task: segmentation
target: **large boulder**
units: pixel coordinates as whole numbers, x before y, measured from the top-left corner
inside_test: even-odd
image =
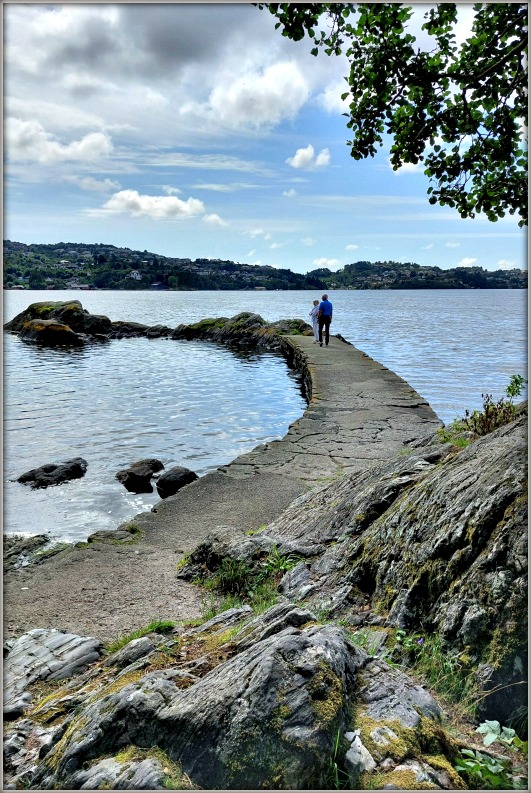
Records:
[[[138,461],[134,463],[126,469],[122,469],[116,473],[116,479],[123,484],[128,491],[135,493],[150,493],[154,491],[150,480],[154,474],[164,468],[163,463],[156,459],[150,458]]]
[[[18,332],[25,338],[31,337],[31,333],[36,333],[35,328],[39,326],[32,321],[49,323],[53,320],[57,326],[65,326],[72,332],[77,334],[98,335],[109,333],[111,329],[112,323],[108,317],[101,315],[93,315],[83,308],[81,303],[75,299],[70,301],[50,301],[33,303],[4,325],[4,329],[14,332]],[[41,336],[38,340],[45,340],[44,331],[41,330]],[[51,328],[52,324],[44,324],[44,328]],[[51,339],[51,330],[48,334]]]
[[[87,461],[81,457],[77,457],[62,463],[50,463],[28,471],[18,477],[17,482],[24,484],[30,484],[32,489],[45,488],[52,485],[56,485],[74,479],[83,477],[87,469],[88,465]]]
[[[75,332],[66,324],[55,319],[29,319],[24,322],[19,332],[19,337],[25,340],[30,341],[49,346],[83,346],[84,340],[79,334]]]
[[[157,492],[162,499],[166,498],[177,493],[180,489],[198,479],[197,474],[186,467],[179,466],[175,466],[163,473],[158,479],[156,483]]]

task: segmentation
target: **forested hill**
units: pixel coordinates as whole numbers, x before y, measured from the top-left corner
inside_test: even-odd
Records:
[[[314,269],[305,274],[295,273],[291,270],[216,259],[196,259],[167,257],[147,251],[139,251],[102,244],[61,243],[28,245],[7,240],[4,244],[3,263],[4,288],[55,289],[76,288],[125,289],[229,290],[262,289],[274,290],[295,289],[321,290],[348,289],[527,288],[527,271],[518,269],[489,271],[479,267],[463,267],[444,269],[410,263],[357,261],[335,272],[326,268]]]

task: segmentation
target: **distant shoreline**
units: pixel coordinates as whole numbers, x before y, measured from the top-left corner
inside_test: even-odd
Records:
[[[294,290],[335,291],[343,289],[362,290],[489,289],[527,289],[527,271],[517,268],[490,271],[478,266],[461,266],[447,269],[389,260],[372,262],[364,260],[350,263],[335,271],[322,267],[302,273],[283,268],[217,259],[167,257],[147,251],[139,251],[103,244],[60,243],[56,244],[27,244],[4,240],[4,288],[57,289],[77,289],[83,291],[94,289],[138,291],[209,291],[290,291]]]

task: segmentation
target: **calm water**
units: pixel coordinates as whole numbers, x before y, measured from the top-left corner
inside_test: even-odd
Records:
[[[115,471],[142,457],[158,457],[166,466],[185,465],[202,475],[266,440],[281,436],[305,408],[296,377],[288,370],[283,360],[274,354],[238,354],[209,343],[130,339],[73,351],[40,349],[5,333],[4,356],[4,531],[42,533],[68,540],[84,539],[96,529],[113,528],[142,509],[149,509],[159,496],[129,494],[114,478]],[[480,408],[485,391],[501,397],[512,373],[527,374],[527,290],[426,290],[420,291],[341,291],[329,294],[334,304],[333,330],[404,378],[426,399],[445,423],[469,409]],[[92,313],[106,314],[112,319],[176,325],[214,316],[231,316],[243,310],[257,312],[269,321],[293,316],[307,319],[314,293],[304,291],[282,292],[31,292],[5,291],[4,296],[4,322],[35,301],[77,299]],[[31,467],[76,456],[86,457],[89,467],[84,479],[36,492],[10,481]]]

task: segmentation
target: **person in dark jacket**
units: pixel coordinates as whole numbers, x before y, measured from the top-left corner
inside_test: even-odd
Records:
[[[328,294],[323,294],[321,303],[319,305],[318,319],[319,327],[319,341],[321,348],[323,345],[323,327],[325,330],[325,343],[327,347],[329,343],[329,330],[332,319],[333,307],[332,303],[328,299]]]

